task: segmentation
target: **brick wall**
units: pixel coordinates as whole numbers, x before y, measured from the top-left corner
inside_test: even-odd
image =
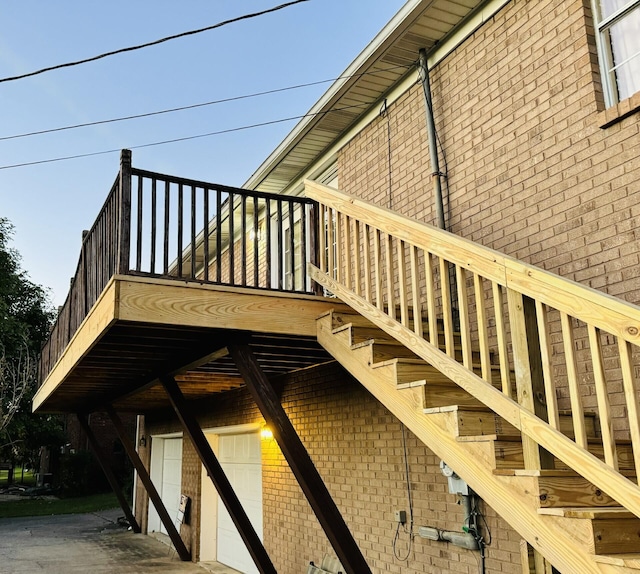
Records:
[[[513,1],[433,70],[431,78],[436,126],[448,161],[450,194],[449,213],[450,231],[636,304],[640,303],[640,277],[636,272],[640,250],[635,222],[640,214],[640,163],[635,160],[640,142],[640,124],[635,114],[603,130],[599,126],[602,100],[588,0],[560,1]],[[429,223],[435,223],[422,87],[416,85],[389,108],[388,117],[378,119],[343,148],[338,159],[341,189]],[[392,191],[389,195],[387,123],[391,126]]]
[[[636,224],[640,211],[640,124],[636,113],[602,130],[603,102],[589,1],[512,1],[430,72],[436,128],[447,160],[441,160],[440,170],[448,169],[448,188],[443,184],[447,219],[451,232],[635,304],[640,304],[640,233]],[[342,149],[338,158],[340,187],[345,191],[435,225],[435,217],[422,87],[416,84],[389,108],[387,115],[376,120]],[[625,407],[615,339],[604,334],[602,340],[615,426],[619,438],[628,438]],[[584,408],[591,410],[597,408],[585,326],[574,320],[579,375],[584,390]],[[559,322],[553,313],[550,318],[552,348],[560,409],[570,409]],[[391,153],[389,158],[388,131],[391,135]]]
[[[399,421],[335,363],[302,371],[285,378],[282,403],[369,563],[376,572],[430,573],[455,572],[474,574],[478,571],[477,554],[450,545],[416,538],[408,562],[402,562],[394,558],[393,543],[396,527],[393,518],[394,509],[408,509],[401,425]],[[320,561],[325,553],[332,554],[331,547],[275,441],[262,440],[264,529],[265,547],[280,574],[301,574],[310,560]],[[438,469],[439,459],[407,430],[406,439],[416,525],[428,525],[445,529],[460,530],[465,516],[456,496],[448,494],[446,480]],[[243,389],[226,393],[201,410],[199,418],[202,428],[263,422],[253,402]],[[487,550],[487,572],[521,572],[519,549],[520,537],[489,508],[481,504],[493,536],[493,543]],[[183,492],[194,500],[191,527],[183,527],[182,534],[197,558],[199,542],[199,518],[200,466],[188,439],[183,446]],[[178,430],[178,426],[165,417],[147,418],[146,430],[148,434]],[[402,530],[395,550],[400,556],[407,553],[408,534]]]

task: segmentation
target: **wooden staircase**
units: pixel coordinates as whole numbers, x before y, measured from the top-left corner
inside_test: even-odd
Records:
[[[640,519],[619,505],[615,500],[557,459],[553,470],[525,470],[521,432],[485,406],[436,368],[355,311],[351,314],[331,312],[318,318],[318,340],[344,367],[438,456],[445,461],[493,508],[552,564],[562,573],[592,573],[634,572],[640,570]],[[602,456],[595,414],[586,412],[587,436],[593,440],[594,454]],[[629,476],[634,472],[628,445],[618,444],[620,471]],[[560,430],[570,438],[574,432],[570,417],[560,414]],[[493,380],[494,386],[500,387],[500,375],[498,371]],[[459,347],[459,336],[455,335],[455,344]]]
[[[354,309],[347,316],[327,315],[318,320],[318,336],[322,345],[438,456],[452,468],[534,548],[536,573],[547,570],[543,557],[562,573],[628,572],[640,569],[640,485],[640,308],[455,235],[314,182],[305,182],[305,194],[319,203],[316,234],[319,239],[317,258],[307,264],[307,276]]]

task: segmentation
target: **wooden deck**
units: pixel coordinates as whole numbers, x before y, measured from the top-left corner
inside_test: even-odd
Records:
[[[115,275],[109,282],[101,295],[42,384],[32,403],[35,412],[92,412],[110,403],[118,411],[144,412],[170,405],[157,377],[168,374],[174,375],[187,399],[195,400],[242,386],[243,382],[225,347],[232,341],[248,341],[266,374],[275,376],[332,360],[316,341],[316,318],[330,309],[344,306],[334,299],[310,295],[212,285],[163,279]]]
[[[111,405],[118,410],[141,412],[170,405],[157,377],[174,376],[189,401],[241,386],[242,380],[226,351],[228,343],[249,343],[264,372],[271,377],[330,360],[316,343],[315,318],[340,303],[316,295],[318,288],[302,273],[305,263],[317,260],[315,203],[310,199],[269,194],[150,172],[132,167],[130,150],[122,150],[119,173],[93,226],[82,234],[81,252],[67,299],[60,309],[40,358],[40,387],[33,401],[34,412],[90,412]]]

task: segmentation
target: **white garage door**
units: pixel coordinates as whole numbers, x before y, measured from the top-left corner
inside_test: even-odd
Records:
[[[182,448],[182,438],[154,438],[152,444],[151,469],[151,478],[172,520],[176,521],[179,506],[181,490]],[[151,503],[149,511],[149,530],[161,532],[167,534],[166,530]]]
[[[219,461],[254,528],[259,538],[263,539],[261,449],[259,433],[237,435],[220,435],[219,440]],[[218,501],[217,560],[246,574],[252,574],[258,572],[222,501]]]

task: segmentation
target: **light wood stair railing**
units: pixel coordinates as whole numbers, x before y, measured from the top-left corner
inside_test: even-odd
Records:
[[[637,390],[640,326],[639,308],[476,244],[314,182],[306,182],[306,195],[320,203],[319,267],[308,265],[309,276],[351,306],[362,318],[322,318],[319,323],[319,340],[336,358],[440,457],[444,459],[500,514],[562,572],[623,572],[640,568],[639,528],[640,492],[636,479],[640,463],[640,431]],[[368,349],[368,341],[377,341],[378,351]],[[348,327],[340,330],[339,321],[349,321]],[[526,496],[533,491],[538,493],[533,501]],[[575,542],[589,540],[585,546]]]

